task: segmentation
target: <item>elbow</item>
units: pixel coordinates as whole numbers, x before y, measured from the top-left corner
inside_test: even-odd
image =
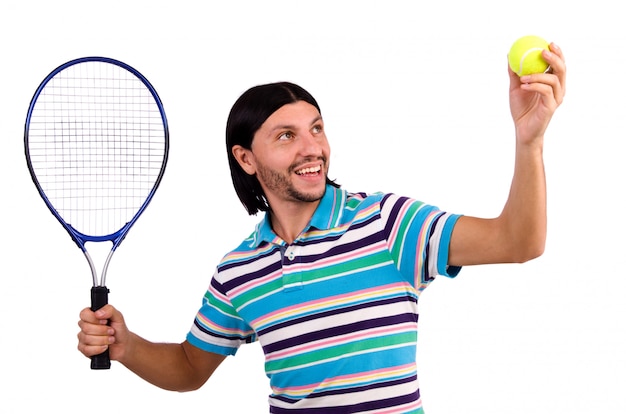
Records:
[[[173,390],[171,391],[176,391],[179,393],[186,393],[194,391],[196,391],[201,388],[201,385],[194,385],[184,388]]]
[[[515,261],[518,263],[525,263],[535,259],[539,257],[543,254],[544,250],[545,249],[539,248],[533,250],[529,250],[524,254],[519,256],[519,258]]]
[[[520,248],[516,249],[515,257],[513,262],[519,263],[523,263],[528,262],[542,256],[545,250],[545,238],[540,238],[523,244]]]
[[[189,381],[185,383],[169,384],[159,385],[159,387],[167,391],[171,391],[181,393],[186,393],[199,390],[203,386],[204,382],[198,381]]]
[[[202,376],[192,376],[182,383],[179,383],[177,387],[169,390],[171,391],[175,391],[179,393],[186,393],[196,391],[200,389],[206,382],[209,378]]]

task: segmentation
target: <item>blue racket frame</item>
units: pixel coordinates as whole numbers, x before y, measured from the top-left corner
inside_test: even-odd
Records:
[[[72,239],[84,254],[89,264],[92,275],[93,283],[91,291],[91,309],[95,311],[108,303],[108,296],[109,290],[106,286],[106,277],[109,264],[113,254],[127,235],[130,229],[141,215],[151,201],[162,179],[168,159],[169,149],[169,129],[167,119],[162,102],[157,92],[150,82],[139,71],[127,64],[118,60],[106,57],[96,56],[90,56],[71,60],[57,67],[42,81],[31,100],[26,118],[24,137],[25,152],[28,168],[34,183],[41,197],[50,211],[66,230]],[[115,232],[105,235],[95,236],[82,233],[66,222],[53,205],[44,191],[38,180],[31,161],[29,145],[29,132],[33,111],[40,95],[48,83],[60,72],[72,66],[87,62],[101,62],[116,65],[132,73],[144,84],[151,94],[158,108],[163,123],[164,141],[164,155],[160,171],[151,190],[142,204],[132,218],[123,226]],[[96,268],[86,246],[86,242],[108,242],[112,242],[112,247],[105,261],[99,281]],[[107,351],[91,358],[91,369],[110,369],[110,359]]]

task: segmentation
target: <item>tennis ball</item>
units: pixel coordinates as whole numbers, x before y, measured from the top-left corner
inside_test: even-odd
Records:
[[[549,67],[548,63],[542,57],[541,53],[544,49],[549,50],[549,43],[541,37],[529,35],[520,38],[513,43],[508,56],[509,65],[513,71],[519,76],[545,72]]]

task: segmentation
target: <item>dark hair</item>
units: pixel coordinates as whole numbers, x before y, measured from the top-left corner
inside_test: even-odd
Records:
[[[322,114],[318,104],[311,94],[301,87],[295,84],[287,82],[279,82],[252,87],[239,97],[231,109],[226,126],[226,146],[231,176],[235,190],[240,200],[250,215],[254,215],[260,211],[268,211],[270,208],[259,181],[255,175],[250,175],[243,170],[232,153],[232,148],[236,145],[240,145],[244,148],[250,149],[254,135],[266,120],[270,116],[284,105],[301,101],[311,104]],[[340,186],[326,178],[327,183],[338,187]]]

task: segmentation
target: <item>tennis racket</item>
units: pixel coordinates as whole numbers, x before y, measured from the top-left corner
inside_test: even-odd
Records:
[[[40,195],[51,212],[63,226],[84,254],[90,267],[93,283],[91,290],[91,309],[96,310],[108,303],[109,290],[106,286],[107,269],[114,253],[153,197],[162,179],[168,158],[169,142],[168,124],[162,103],[156,91],[145,77],[127,64],[106,57],[86,57],[66,62],[51,72],[38,87],[30,103],[26,117],[24,138],[26,159],[30,173]],[[88,242],[111,242],[112,246],[104,262],[99,278],[93,261],[86,247]],[[91,369],[110,369],[109,350],[91,358]]]

